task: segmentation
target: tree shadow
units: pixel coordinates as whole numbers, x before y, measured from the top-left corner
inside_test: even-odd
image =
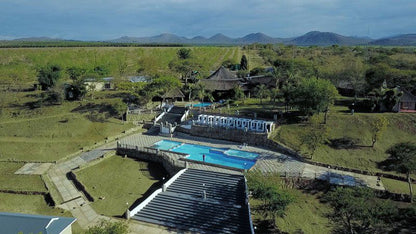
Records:
[[[167,181],[169,177],[167,172],[161,164],[153,162],[149,162],[146,169],[143,168],[139,170],[143,172],[148,172],[150,176],[154,178],[154,179],[158,181],[151,185],[149,189],[139,198],[133,202],[129,208],[129,210],[131,210],[138,206],[141,203],[153,193],[153,192],[162,187],[163,183]],[[141,160],[135,159],[135,161],[139,162],[143,162]]]

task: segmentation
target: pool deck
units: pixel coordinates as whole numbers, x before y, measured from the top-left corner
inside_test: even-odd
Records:
[[[186,134],[179,133],[174,137],[170,138],[166,137],[137,134],[126,137],[120,141],[123,144],[133,145],[145,147],[148,147],[161,140],[170,140],[193,144],[205,145],[210,147],[227,148],[235,149],[258,153],[260,154],[256,164],[249,170],[257,170],[266,173],[279,173],[291,177],[300,177],[314,179],[324,179],[329,181],[332,183],[342,185],[350,185],[354,186],[359,185],[364,185],[377,190],[386,190],[381,182],[377,185],[377,176],[372,176],[330,169],[301,162],[289,156],[263,148],[249,146],[241,148],[237,143],[228,141],[204,138],[191,136]],[[226,169],[195,163],[190,163],[188,167],[206,170],[210,170],[219,172],[236,173],[242,173]]]

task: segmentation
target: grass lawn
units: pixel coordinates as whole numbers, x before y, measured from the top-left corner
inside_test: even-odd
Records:
[[[314,154],[313,160],[346,167],[361,169],[372,171],[381,171],[377,167],[377,163],[384,160],[389,156],[385,153],[388,148],[397,143],[409,141],[416,142],[415,133],[416,135],[416,115],[405,113],[357,113],[353,115],[349,114],[347,108],[336,106],[330,113],[328,122],[329,132],[329,139],[335,139],[345,137],[350,137],[358,140],[358,146],[353,149],[336,149],[332,148],[328,145],[323,145],[318,148]],[[300,137],[304,130],[306,124],[292,124],[290,125],[282,125],[275,133],[273,139],[303,153],[305,153],[305,149],[301,145]],[[380,116],[385,116],[389,122],[388,126],[381,138],[376,143],[374,148],[371,148],[371,142],[370,123]]]
[[[20,92],[15,99],[8,100],[17,102],[7,108],[0,119],[0,160],[5,160],[10,159],[32,161],[55,161],[77,151],[82,147],[92,145],[96,142],[103,141],[106,137],[116,135],[134,126],[130,124],[124,124],[118,119],[110,118],[100,121],[91,121],[88,117],[87,113],[76,110],[84,106],[89,102],[65,102],[61,105],[57,106],[46,106],[32,110],[25,107],[25,103],[37,100],[36,96],[38,92]],[[104,103],[112,99],[88,101],[97,104]]]
[[[386,189],[391,192],[396,193],[409,194],[409,187],[407,182],[399,181],[387,178],[381,178],[383,184]],[[413,191],[416,191],[416,185],[414,184],[412,184]]]
[[[268,191],[266,188],[279,190],[278,191],[291,197],[291,201],[284,211],[285,215],[282,217],[277,217],[275,221],[277,227],[281,232],[288,233],[330,233],[333,227],[326,215],[331,212],[331,207],[327,204],[320,202],[320,198],[326,189],[326,185],[318,183],[304,190],[295,188],[291,182],[282,180],[278,174],[265,175],[261,173],[252,172],[247,174],[247,177],[249,190],[254,191],[259,188],[263,188],[263,192]],[[253,222],[256,227],[258,232],[272,233],[277,230],[271,230],[273,229],[267,221],[271,217],[265,217],[257,208],[263,204],[261,200],[254,199],[255,194],[250,198],[251,210],[253,217]]]
[[[121,216],[126,210],[127,206],[131,206],[136,200],[142,198],[149,188],[158,183],[165,174],[164,169],[156,164],[138,161],[130,158],[123,158],[119,156],[112,156],[99,163],[76,172],[78,179],[86,186],[87,190],[96,200],[92,205],[95,210],[99,213],[108,216]],[[99,199],[99,197],[105,197],[105,199]]]
[[[71,214],[60,208],[55,208],[48,206],[42,195],[25,195],[4,193],[0,193],[0,200],[3,202],[0,202],[0,211],[7,212],[26,213],[31,214],[50,215],[67,216],[71,216]]]
[[[278,217],[276,220],[276,224],[281,232],[290,233],[308,233],[312,234],[319,233],[321,234],[326,233],[330,233],[333,227],[326,215],[331,209],[328,205],[324,204],[319,201],[318,195],[313,195],[291,188],[290,193],[295,197],[295,201],[290,204],[287,208],[284,217]],[[260,202],[259,200],[251,199],[250,198],[251,210],[254,214],[253,221],[255,226],[260,216],[253,211]]]
[[[293,194],[296,200],[291,204],[287,208],[286,216],[282,218],[277,218],[277,224],[280,230],[285,232],[292,233],[298,232],[315,234],[313,233],[330,233],[333,227],[326,215],[331,209],[328,205],[324,204],[319,201],[318,195],[313,195],[306,193],[304,193],[298,190],[292,190]]]
[[[23,191],[34,191],[45,192],[47,191],[44,185],[40,175],[16,175],[13,173],[24,165],[24,163],[20,163],[0,162],[0,189],[8,190]]]

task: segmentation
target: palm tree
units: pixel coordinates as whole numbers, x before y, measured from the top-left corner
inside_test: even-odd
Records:
[[[274,88],[270,90],[270,97],[272,98],[273,102],[273,106],[277,105],[276,104],[276,100],[279,99],[280,95],[280,91],[279,88]]]
[[[265,98],[269,96],[269,93],[267,87],[263,84],[259,85],[258,85],[255,90],[257,94],[257,98],[258,96],[260,100],[260,104],[262,105],[262,101],[264,97]]]

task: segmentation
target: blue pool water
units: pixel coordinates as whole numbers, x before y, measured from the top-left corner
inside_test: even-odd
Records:
[[[203,156],[205,154],[205,162],[215,164],[236,168],[241,169],[249,169],[256,163],[257,153],[255,153],[244,151],[225,148],[218,148],[192,144],[183,144],[179,142],[170,141],[166,140],[163,140],[156,143],[158,149],[166,149],[175,152],[184,153],[190,155],[186,158],[190,160],[200,161],[204,161]]]
[[[155,148],[163,150],[168,150],[172,148],[181,144],[183,143],[174,141],[167,140],[162,140],[164,141],[160,141],[156,143],[151,147],[154,148]]]
[[[212,103],[202,102],[204,103],[190,104],[188,105],[192,105],[194,107],[207,107],[212,105]]]

